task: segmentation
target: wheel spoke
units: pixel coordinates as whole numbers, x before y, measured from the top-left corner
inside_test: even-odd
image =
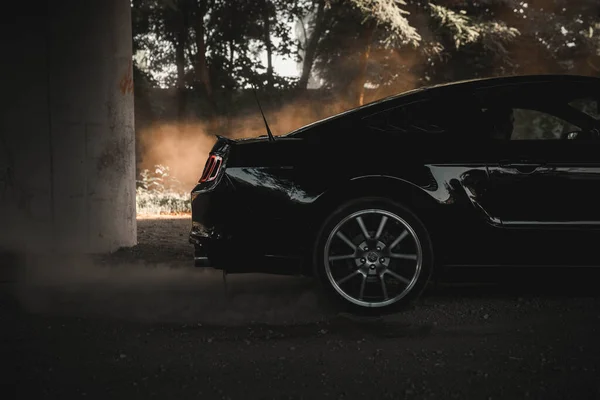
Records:
[[[353,272],[349,274],[343,278],[335,282],[339,285],[340,285],[357,275],[359,274],[359,271],[353,271]]]
[[[334,261],[343,260],[354,259],[356,255],[352,254],[346,254],[348,255],[343,255],[329,256],[329,261]]]
[[[411,282],[409,280],[394,272],[389,269],[386,269],[382,275],[388,274],[395,278],[397,280],[407,285]]]
[[[376,240],[379,239],[379,238],[383,232],[385,226],[388,219],[388,217],[384,215],[383,215],[374,239]]]
[[[384,274],[382,274],[378,277],[380,277],[381,284],[384,300],[387,300],[388,298],[388,296],[386,284],[384,278]]]
[[[389,250],[391,250],[397,246],[401,241],[409,235],[409,232],[406,230],[404,230],[400,235],[399,237],[395,239],[389,247]]]
[[[356,250],[356,245],[353,244],[344,234],[339,231],[336,234],[339,238],[345,242],[348,246],[352,248],[352,250]]]
[[[390,253],[390,258],[402,259],[409,260],[415,260],[417,259],[417,255],[415,254],[406,254],[394,253]]]
[[[410,292],[421,273],[423,251],[419,236],[403,218],[386,209],[366,208],[354,212],[341,219],[331,231],[325,245],[322,259],[329,282],[338,293],[349,302],[365,307],[385,307],[402,299]],[[394,265],[395,260],[412,260],[399,262],[404,266],[402,270],[390,269],[390,261]],[[351,268],[336,271],[335,267],[349,266]],[[379,284],[381,291],[376,288]],[[346,244],[339,244],[338,240]]]
[[[367,278],[366,275],[363,275],[363,276],[360,289],[359,296],[358,300],[362,300],[364,295],[365,286]]]
[[[370,236],[367,230],[363,220],[361,216],[359,216],[355,218],[357,222],[360,227],[360,228],[365,239],[366,240],[370,239]]]

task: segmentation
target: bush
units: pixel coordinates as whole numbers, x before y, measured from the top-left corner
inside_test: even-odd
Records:
[[[141,172],[141,179],[137,181],[136,196],[136,206],[138,214],[148,214],[153,215],[164,214],[187,213],[191,212],[191,207],[190,196],[183,188],[180,182],[174,177],[170,175],[169,167],[161,165],[156,165],[153,171],[146,169]]]

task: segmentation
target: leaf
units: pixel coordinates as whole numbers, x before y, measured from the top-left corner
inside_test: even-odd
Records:
[[[405,15],[411,14],[409,12],[400,8],[401,5],[406,5],[406,2],[402,0],[350,0],[364,15],[365,20],[372,19],[377,23],[387,28],[388,37],[386,42],[391,43],[395,41],[405,44],[411,44],[416,47],[421,42],[421,36],[414,27],[410,25]]]

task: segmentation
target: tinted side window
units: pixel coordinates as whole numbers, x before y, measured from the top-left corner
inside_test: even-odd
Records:
[[[565,134],[581,130],[581,128],[570,123],[553,115],[535,110],[513,108],[514,121],[513,131],[510,137],[511,140],[558,140],[564,138]]]
[[[597,106],[596,97],[592,88],[575,84],[551,84],[547,82],[543,82],[481,89],[476,95],[480,98],[484,113],[484,122],[491,138],[497,140],[559,140],[563,139],[596,140],[600,138],[598,131],[600,114]]]
[[[490,136],[494,140],[552,140],[565,139],[567,134],[582,131],[581,127],[575,125],[555,115],[537,110],[522,108],[498,107],[493,107],[485,110],[484,116]]]
[[[579,98],[581,99],[576,99],[569,102],[569,105],[577,110],[582,112],[600,121],[600,114],[599,101],[592,98]]]

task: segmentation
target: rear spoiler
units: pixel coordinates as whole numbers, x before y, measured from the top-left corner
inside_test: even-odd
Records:
[[[223,154],[227,153],[231,145],[235,144],[235,140],[220,135],[216,135],[217,139],[217,141],[212,148],[210,153],[213,154]]]
[[[216,137],[218,141],[222,141],[228,144],[231,144],[235,143],[235,140],[225,137],[221,135],[216,135]]]

